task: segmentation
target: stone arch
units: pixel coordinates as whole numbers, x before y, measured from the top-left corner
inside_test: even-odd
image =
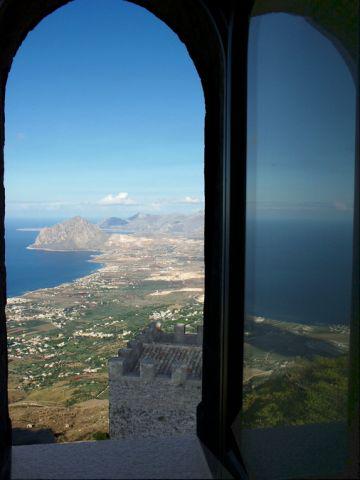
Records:
[[[179,38],[185,45],[199,75],[204,89],[205,101],[210,92],[210,79],[218,85],[221,80],[219,73],[224,69],[224,46],[226,42],[226,37],[219,32],[223,30],[210,11],[201,0],[194,1],[186,0],[179,2],[169,2],[162,0],[125,0],[143,7],[155,15],[177,34]],[[40,0],[36,1],[16,0],[0,0],[0,49],[1,53],[0,62],[0,81],[3,89],[10,69],[12,61],[19,47],[29,32],[35,28],[45,17],[61,7],[75,0]]]
[[[215,268],[216,275],[211,278],[207,273],[213,266],[218,267],[217,259],[222,252],[223,231],[228,225],[224,218],[228,213],[224,207],[224,172],[225,142],[229,147],[229,140],[225,139],[225,119],[239,106],[244,110],[244,104],[240,102],[242,93],[233,96],[225,107],[225,90],[227,77],[231,75],[231,68],[226,73],[226,65],[232,54],[227,52],[228,40],[232,34],[232,19],[233,13],[246,16],[254,0],[246,0],[237,3],[231,0],[128,0],[147,9],[168,25],[179,37],[184,42],[198,72],[204,91],[206,112],[205,127],[205,293],[211,285],[211,292],[217,294],[219,289],[219,271]],[[289,13],[303,16],[334,42],[336,47],[356,65],[358,35],[356,19],[357,0],[330,0],[337,14],[333,16],[323,0],[257,0],[253,15],[275,12]],[[73,0],[0,0],[0,177],[3,173],[4,115],[5,89],[7,76],[11,67],[12,60],[25,37],[43,18]],[[2,458],[2,448],[10,445],[10,422],[8,413],[6,385],[7,381],[7,357],[5,315],[4,310],[6,300],[4,258],[4,190],[1,182],[0,189],[0,420],[0,466]],[[211,312],[211,320],[215,321],[220,310],[219,292],[215,299],[205,295],[205,315]],[[211,356],[211,348],[216,344],[215,354],[224,354],[214,339],[210,348],[205,339],[204,355]],[[218,377],[209,379],[213,390],[218,389]],[[240,63],[234,78],[243,80]],[[219,357],[213,355],[213,363],[218,369]],[[230,153],[235,156],[244,144],[240,142],[240,147]],[[235,34],[240,35],[241,25]],[[231,132],[227,132],[231,143]],[[204,338],[211,335],[204,332]],[[241,40],[246,38],[245,32]],[[342,25],[339,30],[338,23]]]
[[[214,182],[218,176],[219,158],[222,154],[223,118],[223,90],[225,57],[226,29],[221,25],[223,18],[212,13],[201,0],[186,0],[170,2],[163,0],[128,0],[147,9],[174,31],[185,45],[199,75],[204,92],[206,112],[205,127],[205,199],[210,188],[209,184]],[[11,65],[19,47],[29,33],[48,15],[73,0],[0,0],[0,164],[0,174],[1,178],[0,195],[0,357],[0,449],[11,445],[11,424],[8,413],[7,384],[7,351],[5,310],[6,298],[6,273],[4,265],[5,250],[4,245],[4,224],[5,194],[3,185],[5,126],[4,108],[6,84]],[[213,211],[219,208],[218,201],[210,200],[204,209]],[[207,229],[212,231],[212,225]]]

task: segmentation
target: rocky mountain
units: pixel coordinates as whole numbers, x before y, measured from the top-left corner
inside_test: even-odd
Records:
[[[109,237],[98,226],[93,224],[81,217],[77,216],[61,223],[41,229],[34,243],[27,248],[31,249],[52,250],[58,251],[89,250],[96,250],[102,247]]]
[[[113,217],[101,223],[101,228],[112,228],[118,232],[124,231],[146,236],[147,235],[155,236],[159,235],[180,236],[198,238],[202,238],[204,234],[204,212],[200,211],[190,215],[182,214],[167,214],[161,215],[145,214],[139,213],[132,216],[125,220],[120,218]]]

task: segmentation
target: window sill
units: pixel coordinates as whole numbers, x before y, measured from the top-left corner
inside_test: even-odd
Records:
[[[16,446],[12,447],[12,480],[18,480],[45,479],[49,480],[62,479],[102,479],[179,478],[189,479],[194,478],[211,479],[212,477],[199,441],[196,436],[178,436],[167,438],[156,438],[117,440],[108,440],[93,442],[79,442],[63,444],[47,444]]]

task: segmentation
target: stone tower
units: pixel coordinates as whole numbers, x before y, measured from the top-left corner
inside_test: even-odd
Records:
[[[201,399],[202,349],[202,327],[199,326],[196,334],[185,333],[185,324],[176,324],[172,333],[163,332],[160,322],[152,322],[133,340],[128,343],[127,348],[120,349],[117,357],[109,359],[109,396],[110,432],[111,438],[160,436],[189,433],[195,433],[196,413],[196,408]]]

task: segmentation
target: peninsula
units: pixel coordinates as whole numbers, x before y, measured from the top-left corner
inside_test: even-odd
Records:
[[[66,221],[50,227],[46,227],[41,229],[34,243],[26,248],[31,249],[58,251],[79,251],[86,250],[95,251],[103,247],[109,236],[102,231],[98,226],[93,224],[82,217],[78,216]]]
[[[125,220],[117,217],[111,217],[102,221],[98,226],[79,216],[74,217],[61,223],[40,229],[39,233],[34,243],[28,246],[28,249],[32,249],[52,251],[91,251],[108,250],[118,241],[117,235],[126,233],[137,236],[158,237],[182,237],[198,239],[202,239],[204,230],[203,211],[192,215],[174,214],[161,215],[139,214],[134,215]]]

